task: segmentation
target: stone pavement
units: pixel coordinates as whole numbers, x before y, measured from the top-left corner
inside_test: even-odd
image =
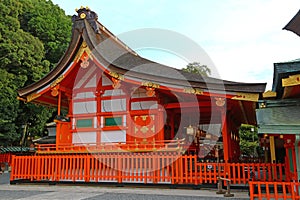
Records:
[[[130,200],[134,199],[153,200],[184,200],[213,199],[217,200],[222,199],[249,199],[248,191],[244,190],[232,190],[234,197],[225,198],[220,194],[216,194],[216,188],[186,189],[171,189],[158,187],[135,187],[129,186],[127,187],[104,186],[101,185],[85,186],[58,184],[60,185],[36,184],[25,184],[9,185],[9,173],[5,173],[0,176],[0,199],[10,200],[8,199],[29,200],[41,199],[46,200],[66,199],[83,200],[94,200],[98,199],[105,200]]]

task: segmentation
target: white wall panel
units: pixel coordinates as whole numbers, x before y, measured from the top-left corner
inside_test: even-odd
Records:
[[[78,143],[82,144],[91,143],[95,144],[96,142],[96,132],[76,132],[78,133],[73,133],[72,142],[74,144],[80,144]]]
[[[75,97],[73,98],[76,99],[84,99],[91,98],[95,98],[95,96],[94,92],[84,92],[80,93],[77,93]]]
[[[158,108],[158,105],[156,101],[142,101],[140,102],[132,102],[131,105],[131,110],[141,110],[156,109]]]
[[[75,102],[73,105],[73,114],[81,114],[92,113],[96,113],[96,101],[90,101],[86,102]]]
[[[126,131],[124,130],[119,130],[115,131],[105,131],[101,132],[101,142],[104,143],[122,142],[125,143],[126,141]]]
[[[122,111],[126,111],[126,99],[113,99],[109,100],[102,100],[101,109],[102,112],[111,112]]]

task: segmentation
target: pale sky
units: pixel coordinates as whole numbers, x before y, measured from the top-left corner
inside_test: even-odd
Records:
[[[291,32],[282,29],[300,9],[300,1],[298,0],[224,0],[187,0],[183,1],[179,0],[53,0],[54,4],[58,4],[68,15],[72,15],[76,14],[75,9],[81,6],[87,6],[99,16],[98,20],[113,33],[118,36],[129,31],[146,28],[163,29],[169,30],[183,35],[198,44],[208,55],[214,64],[220,78],[227,80],[241,82],[253,82],[268,83],[267,89],[271,88],[273,73],[273,63],[289,61],[300,58],[300,37]],[[162,52],[144,49],[136,49],[138,54],[151,60],[177,68],[184,68],[188,61],[174,55],[167,55]],[[147,35],[141,35],[142,39],[147,40]],[[204,61],[197,60],[202,64],[210,65]]]

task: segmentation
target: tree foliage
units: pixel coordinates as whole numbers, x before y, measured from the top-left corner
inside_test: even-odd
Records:
[[[27,85],[34,83],[43,77],[59,60],[69,43],[71,32],[71,22],[70,17],[65,15],[64,11],[50,1],[44,0],[1,0],[0,3],[1,16],[0,21],[0,101],[1,105],[0,110],[0,145],[8,145],[17,144],[21,136],[23,124],[31,123],[29,130],[33,135],[37,135],[42,132],[46,122],[52,114],[52,110],[32,104],[25,104],[17,100],[17,90]]]
[[[35,37],[39,38],[43,42],[45,50],[44,49],[45,57],[51,64],[51,68],[62,56],[68,45],[70,41],[71,31],[71,16],[66,16],[63,10],[54,4],[50,1],[42,0],[22,0],[24,7],[24,13],[19,19],[21,28]]]
[[[17,136],[16,126],[14,120],[17,116],[17,111],[19,103],[17,99],[16,98],[16,91],[17,87],[14,84],[15,81],[18,81],[16,76],[12,74],[7,72],[6,70],[0,69],[0,105],[1,103],[0,112],[0,140],[1,142],[6,140],[6,142],[11,143],[12,143]]]
[[[259,145],[258,139],[257,128],[257,127],[250,125],[246,124],[242,124],[239,131],[240,139],[240,148],[242,156],[247,157],[253,158],[258,156],[260,154],[260,150],[258,149]]]
[[[198,62],[191,62],[193,63],[189,63],[186,67],[187,68],[183,68],[182,70],[188,72],[198,74],[204,76],[208,76],[212,73],[211,72],[210,68],[205,65],[202,65]]]

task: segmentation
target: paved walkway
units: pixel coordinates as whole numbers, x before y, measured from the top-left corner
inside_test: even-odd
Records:
[[[93,186],[58,185],[38,184],[25,184],[9,185],[9,174],[5,173],[0,176],[0,199],[10,200],[8,199],[29,200],[41,199],[46,200],[66,199],[81,200],[92,200],[96,199],[107,200],[130,200],[134,199],[153,200],[184,200],[213,199],[217,200],[226,198],[220,194],[216,194],[216,189],[210,189],[212,188],[204,189],[173,189],[146,187],[126,187],[104,186],[97,185]],[[242,190],[231,190],[235,197],[230,197],[225,199],[249,199],[248,191]]]

